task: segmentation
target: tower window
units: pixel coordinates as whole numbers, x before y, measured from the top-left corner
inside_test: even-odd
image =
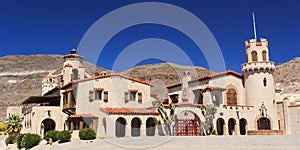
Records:
[[[268,86],[267,85],[267,79],[265,78],[264,77],[263,82],[264,87]]]
[[[251,53],[252,59],[252,61],[258,61],[257,54],[257,52],[256,51],[252,51]]]
[[[262,53],[262,55],[263,61],[267,61],[267,52],[264,50]]]
[[[227,98],[227,105],[232,106],[236,106],[237,104],[237,95],[236,91],[232,88],[228,89],[228,90],[226,94]]]

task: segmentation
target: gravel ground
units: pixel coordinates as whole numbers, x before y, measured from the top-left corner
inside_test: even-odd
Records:
[[[77,140],[71,142],[59,144],[55,143],[51,146],[45,144],[45,141],[41,142],[39,146],[32,148],[32,150],[72,150],[70,149],[77,150],[106,150],[133,149],[148,149],[152,150],[169,149],[177,150],[188,149],[195,149],[199,150],[203,149],[222,150],[258,150],[300,150],[300,136],[292,135],[268,135],[266,136],[219,136],[197,137],[164,137],[158,136],[154,137],[120,138],[113,138],[99,139],[91,141],[87,141]],[[1,139],[0,149],[3,150],[7,149],[14,150],[17,148],[13,145],[9,145],[9,147],[6,147],[2,138]]]

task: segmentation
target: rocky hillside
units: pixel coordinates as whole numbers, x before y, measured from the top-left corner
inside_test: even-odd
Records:
[[[276,70],[274,74],[275,79],[276,87],[282,89],[282,92],[283,94],[288,93],[300,93],[300,57],[297,57],[285,63],[276,66]]]
[[[300,56],[289,61],[276,66],[276,70],[274,74],[275,81],[276,85],[276,87],[282,90],[282,98],[288,97],[286,98],[290,99],[292,102],[299,101],[300,99]]]
[[[13,55],[9,55],[11,56],[0,57],[0,110],[1,110],[0,114],[0,118],[4,117],[6,113],[6,106],[11,105],[16,105],[20,104],[23,100],[29,96],[34,95],[41,95],[41,82],[44,77],[50,72],[55,72],[55,74],[60,73],[62,66],[64,60],[62,55],[33,55],[25,56]],[[84,66],[92,72],[94,72],[93,65],[87,62],[84,62]],[[96,72],[100,72],[106,70],[97,66]]]

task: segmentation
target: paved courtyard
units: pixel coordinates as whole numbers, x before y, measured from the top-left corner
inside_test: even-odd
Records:
[[[119,138],[113,138],[99,139],[92,141],[87,141],[77,140],[67,143],[59,144],[55,143],[51,146],[45,144],[45,141],[41,142],[39,146],[32,148],[34,150],[76,150],[110,150],[114,149],[118,150],[123,149],[148,149],[152,150],[161,149],[171,149],[175,150],[190,149],[195,149],[199,150],[203,149],[220,150],[257,150],[255,149],[264,150],[300,150],[300,136],[294,135],[270,135],[268,136],[219,136],[197,137],[166,137],[159,136],[155,137]],[[8,149],[13,150],[17,149],[15,145],[10,145],[7,147],[5,146],[3,138],[1,138],[0,150]]]

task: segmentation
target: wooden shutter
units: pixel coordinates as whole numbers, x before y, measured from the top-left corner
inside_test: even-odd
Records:
[[[129,93],[127,92],[125,92],[125,102],[128,102],[129,100]]]
[[[89,92],[89,101],[93,101],[94,99],[94,92],[95,91],[91,90]]]
[[[104,101],[107,102],[108,102],[108,91],[104,91]]]
[[[142,92],[138,92],[138,101],[141,102],[142,102]]]

